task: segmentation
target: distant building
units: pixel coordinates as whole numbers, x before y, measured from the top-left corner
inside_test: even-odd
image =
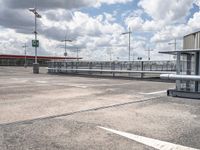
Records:
[[[24,66],[25,64],[25,56],[23,55],[6,55],[2,54],[1,56],[0,54],[0,66]],[[39,56],[37,57],[38,59],[39,64],[40,62],[40,66],[47,66],[47,62],[49,61],[56,60],[63,60],[63,62],[66,58],[67,61],[71,61],[76,60],[78,59],[77,58],[75,57],[60,57],[44,56]],[[26,60],[28,66],[32,66],[32,65],[34,62],[35,56],[28,56],[27,54],[26,58],[27,62]],[[79,59],[83,59],[82,58],[78,58]]]

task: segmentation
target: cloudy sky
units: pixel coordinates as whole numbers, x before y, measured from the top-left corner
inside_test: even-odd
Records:
[[[177,39],[178,48],[181,49],[183,36],[192,32],[200,30],[200,13],[199,9],[200,5],[200,0],[36,0],[38,11],[42,16],[42,18],[38,20],[38,29],[40,44],[38,52],[40,55],[63,56],[64,50],[64,43],[60,42],[66,35],[68,39],[72,39],[73,43],[68,43],[68,47],[79,47],[80,49],[80,55],[86,60],[128,60],[128,35],[121,35],[121,33],[128,31],[129,26],[132,32],[131,37],[131,59],[136,59],[142,56],[144,60],[147,59],[147,49],[153,49],[152,56],[154,60],[169,59],[168,57],[158,54],[158,51],[163,50],[173,50],[175,46],[167,44],[170,42],[173,43],[174,39]],[[26,43],[28,44],[28,54],[33,55],[35,50],[31,47],[31,41],[34,37],[33,33],[34,25],[34,21],[33,14],[27,10],[29,8],[34,7],[34,0],[0,0],[0,54],[24,54],[22,46]],[[76,56],[74,48],[67,49],[69,56]]]

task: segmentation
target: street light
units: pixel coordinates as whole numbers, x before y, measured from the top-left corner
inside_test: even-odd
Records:
[[[175,38],[174,42],[170,43],[167,44],[170,45],[174,45],[174,49],[176,52],[177,42]]]
[[[67,50],[67,42],[72,42],[72,40],[68,40],[67,41],[66,36],[64,40],[61,40],[61,42],[65,42],[65,52],[64,54],[65,58],[65,62],[66,60],[67,52],[66,48]]]
[[[128,32],[121,33],[123,34],[120,35],[125,35],[129,34],[129,61],[130,61],[131,49],[130,51],[131,47],[130,49],[131,45],[130,40],[132,31],[131,33],[130,29],[130,27]]]
[[[80,51],[78,47],[77,47],[76,51],[77,49],[77,55],[76,58],[77,56],[77,61],[79,61],[79,51]]]
[[[144,50],[148,52],[148,59],[150,62],[151,58],[151,52],[153,51],[155,51],[149,48],[148,50]]]
[[[36,8],[29,8],[29,11],[34,13],[37,18],[42,18],[40,14],[36,11]]]
[[[174,45],[174,49],[176,52],[177,46],[177,42],[176,37],[174,41],[175,42],[168,43],[168,45]],[[171,58],[169,54],[169,60]]]
[[[33,13],[35,17],[35,31],[34,32],[35,36],[35,40],[33,41],[32,42],[32,46],[35,47],[35,61],[33,65],[33,72],[34,74],[38,74],[39,72],[39,64],[37,60],[37,48],[39,45],[39,41],[37,39],[37,33],[38,35],[37,30],[37,18],[42,18],[42,17],[37,11],[36,7],[34,8],[29,8],[29,11]]]
[[[69,46],[64,48],[69,49],[70,49],[73,50],[71,49],[76,50],[71,52],[76,52],[76,58],[78,62],[79,60],[79,52],[81,51],[80,48],[81,47],[75,46]]]

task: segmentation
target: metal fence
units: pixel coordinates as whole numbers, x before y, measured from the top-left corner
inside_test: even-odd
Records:
[[[120,70],[123,71],[128,71],[126,70],[135,71],[149,71],[149,75],[151,71],[158,71],[162,72],[166,71],[173,72],[176,70],[176,65],[175,61],[133,61],[129,62],[125,61],[117,61],[113,62],[97,61],[93,62],[85,61],[73,61],[69,62],[61,61],[50,61],[52,62],[48,62],[48,72],[51,73],[74,73],[83,74],[83,69],[91,71],[89,72],[85,71],[84,74],[94,74],[96,75],[103,74],[105,75],[107,73],[107,75],[111,74],[112,76],[112,72],[106,72],[105,71],[113,70],[118,71],[119,71],[117,75],[115,72],[115,76],[131,76],[135,76],[137,72],[136,73],[132,72],[133,73],[127,73],[121,72],[120,74]],[[97,73],[96,69],[97,70],[102,70],[102,73],[101,71]],[[92,70],[95,70],[95,73],[92,73]],[[140,77],[142,73],[138,73]]]

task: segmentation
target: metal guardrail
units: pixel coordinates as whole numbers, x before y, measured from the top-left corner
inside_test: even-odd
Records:
[[[91,75],[93,74],[98,75],[102,75],[123,76],[128,77],[138,74],[140,78],[143,78],[145,74],[147,74],[153,76],[159,77],[160,74],[169,74],[174,73],[176,69],[175,62],[173,61],[143,61],[123,62],[89,62],[83,61],[79,62],[75,62],[51,61],[53,62],[48,62],[48,72],[51,73],[66,73],[71,74],[86,74]]]

